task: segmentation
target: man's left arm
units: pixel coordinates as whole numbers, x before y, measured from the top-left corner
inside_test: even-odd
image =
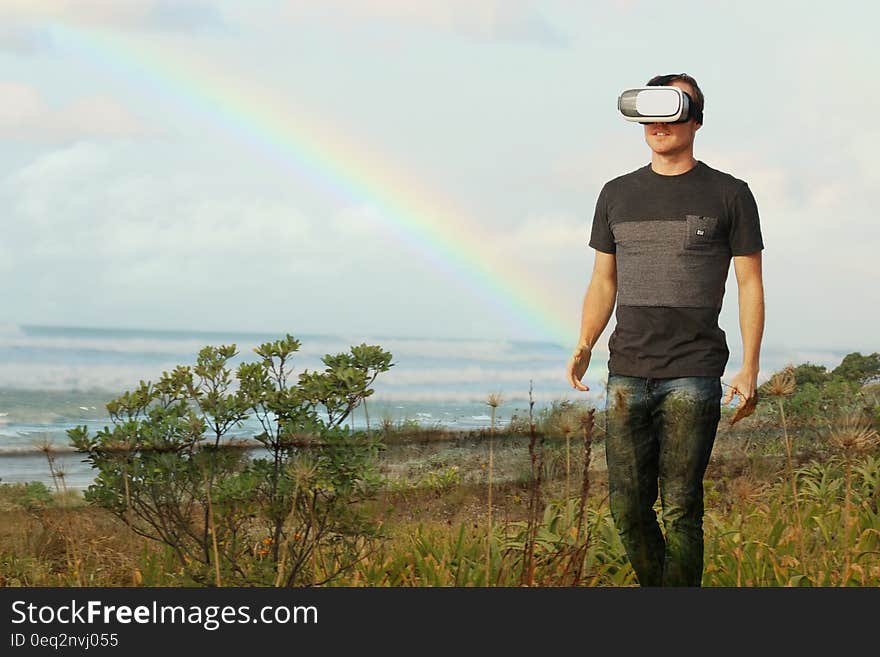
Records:
[[[738,286],[739,316],[743,348],[743,361],[741,370],[734,376],[723,402],[727,404],[732,400],[734,393],[741,396],[732,423],[752,413],[757,401],[757,378],[759,370],[760,348],[764,325],[764,296],[762,272],[762,257],[761,250],[750,254],[732,257]]]

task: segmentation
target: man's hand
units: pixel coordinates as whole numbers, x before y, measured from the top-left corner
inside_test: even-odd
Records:
[[[757,385],[757,372],[752,372],[749,370],[743,369],[735,375],[722,402],[723,406],[731,402],[735,394],[740,396],[740,401],[730,421],[731,426],[743,418],[752,414],[756,408],[758,400]]]
[[[577,346],[568,364],[567,372],[569,381],[574,389],[585,391],[589,391],[589,387],[582,383],[581,380],[588,368],[591,357],[591,346],[584,344]]]

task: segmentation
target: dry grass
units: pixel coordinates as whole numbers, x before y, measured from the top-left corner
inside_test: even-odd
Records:
[[[138,586],[144,583],[144,562],[159,555],[159,548],[133,535],[124,524],[108,512],[79,503],[73,506],[62,505],[33,511],[16,510],[4,513],[0,529],[0,586]],[[155,584],[176,582],[175,576],[170,575]]]
[[[399,434],[384,452],[381,469],[387,484],[363,508],[372,517],[381,519],[382,547],[333,583],[351,585],[510,585],[633,584],[633,575],[626,562],[607,512],[607,483],[601,444],[593,435],[593,425],[601,425],[592,412],[573,410],[557,419],[555,440],[537,432],[530,416],[530,436],[487,431],[463,433],[430,430],[413,436],[407,445]],[[880,539],[878,434],[864,415],[854,411],[829,419],[827,432],[790,428],[783,403],[791,393],[791,381],[783,374],[768,387],[779,405],[779,424],[755,416],[730,429],[722,421],[706,478],[707,546],[705,585],[746,586],[811,584],[880,586]],[[105,511],[86,506],[76,494],[60,492],[48,503],[25,504],[0,497],[0,586],[113,586],[190,584],[161,548],[133,535],[120,520]],[[494,410],[503,400],[490,397],[487,402]]]

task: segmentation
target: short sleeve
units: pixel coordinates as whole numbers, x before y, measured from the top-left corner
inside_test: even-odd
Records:
[[[607,185],[602,188],[597,201],[592,224],[591,235],[589,246],[599,251],[610,253],[616,253],[616,244],[610,226],[607,209]]]
[[[733,256],[745,255],[759,251],[764,248],[757,205],[753,195],[747,184],[743,183],[734,198],[731,209],[729,232],[729,245]]]

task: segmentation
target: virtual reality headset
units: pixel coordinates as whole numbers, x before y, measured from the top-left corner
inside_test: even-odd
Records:
[[[703,118],[700,108],[696,106],[688,93],[675,86],[645,86],[626,90],[618,97],[618,110],[626,120],[641,123],[683,123],[693,118],[700,124]]]

